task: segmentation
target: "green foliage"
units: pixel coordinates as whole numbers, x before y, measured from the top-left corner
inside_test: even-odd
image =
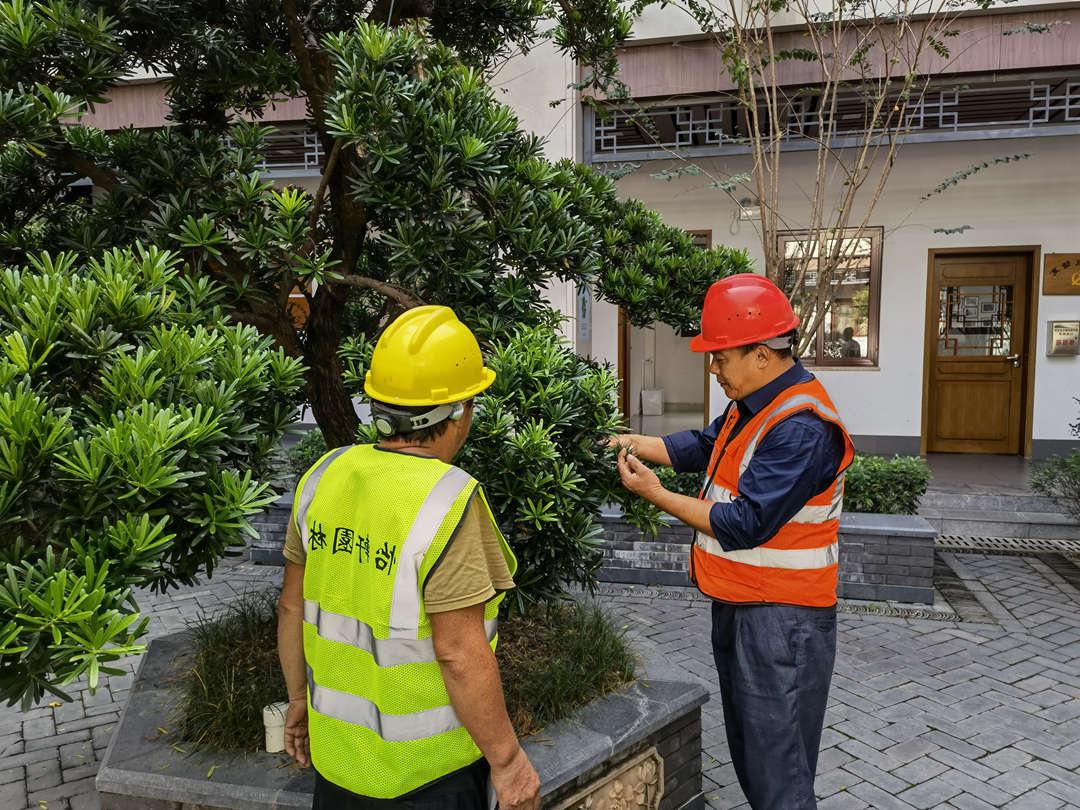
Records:
[[[1068,511],[1076,520],[1080,521],[1080,450],[1074,450],[1069,455],[1054,457],[1036,466],[1031,475],[1031,486],[1035,492],[1052,498]]]
[[[519,736],[534,734],[551,723],[570,715],[581,706],[632,681],[635,673],[635,658],[622,632],[600,608],[572,602],[564,602],[509,619],[500,625],[500,641],[497,649],[508,713]]]
[[[701,489],[705,473],[697,472],[677,473],[671,467],[659,466],[654,469],[663,486],[667,489],[691,497],[697,497]]]
[[[494,346],[488,362],[498,378],[480,401],[481,410],[475,418],[471,438],[459,458],[459,464],[483,483],[498,522],[519,559],[518,588],[511,596],[520,611],[529,602],[558,600],[567,581],[591,587],[595,570],[600,565],[602,537],[597,515],[602,504],[620,495],[616,472],[603,440],[621,426],[613,404],[617,382],[610,370],[573,355],[548,328],[521,329],[507,343]]]
[[[562,601],[501,621],[497,656],[509,715],[519,736],[527,736],[556,721],[565,718],[584,705],[633,681],[636,660],[620,629],[597,607]],[[276,649],[277,620],[276,591],[247,592],[220,612],[198,618],[191,626],[194,649],[181,674],[184,692],[177,708],[177,730],[181,738],[197,747],[228,751],[258,751],[264,744],[262,707],[287,699]]]
[[[48,4],[0,3],[14,23],[0,33],[0,59],[72,60],[69,49],[107,54],[92,87],[76,86],[47,65],[31,74],[49,93],[0,75],[0,130],[9,143],[0,150],[0,264],[21,265],[28,250],[70,250],[87,267],[117,247],[143,241],[182,257],[190,271],[179,282],[210,306],[207,278],[234,320],[254,326],[281,350],[269,373],[242,353],[257,340],[251,326],[224,333],[190,319],[191,335],[142,337],[122,322],[46,354],[49,336],[17,338],[7,346],[13,368],[78,370],[56,387],[83,393],[112,351],[125,353],[97,394],[77,401],[73,414],[93,413],[71,432],[82,441],[56,467],[88,493],[79,508],[143,517],[171,539],[153,570],[132,578],[133,585],[187,581],[235,540],[247,509],[262,503],[262,444],[273,445],[293,404],[270,415],[276,397],[252,387],[265,380],[274,391],[298,358],[308,367],[305,392],[331,446],[353,441],[358,427],[347,396],[359,388],[374,339],[403,308],[418,302],[450,305],[477,334],[501,373],[463,463],[488,487],[501,524],[523,560],[521,603],[556,599],[567,581],[589,586],[598,561],[596,517],[600,504],[626,498],[599,441],[619,428],[612,371],[576,358],[555,337],[560,318],[544,297],[552,282],[568,281],[624,308],[634,325],[662,320],[684,333],[697,329],[702,291],[722,276],[751,269],[746,253],[720,248],[704,251],[637,201],[620,199],[611,179],[568,161],[553,164],[485,82],[485,69],[509,50],[540,42],[540,18],[551,13],[556,44],[590,65],[591,82],[606,82],[615,46],[629,33],[629,17],[614,0],[592,0],[566,8],[530,0],[453,0],[436,4],[358,5],[340,0],[300,5],[300,20],[277,4],[243,0],[221,6],[186,0],[106,5],[109,14],[91,19],[88,5],[72,5],[64,30],[85,25],[92,49],[75,36],[48,39],[39,57],[12,43],[15,29],[46,25]],[[326,156],[324,195],[276,187],[259,173],[271,127],[237,121],[283,95],[308,97],[311,125]],[[109,132],[57,122],[140,67],[169,75],[170,128]],[[304,290],[311,315],[298,334],[286,307],[293,288]],[[68,184],[78,176],[96,184],[94,199],[71,203]],[[630,518],[655,527],[656,511],[634,498]],[[184,363],[200,363],[213,386]],[[252,467],[251,481],[230,476]]]
[[[651,178],[669,182],[682,177],[693,177],[700,176],[702,172],[701,168],[692,162],[650,173]]]
[[[251,327],[225,326],[218,289],[207,281],[179,274],[177,257],[157,248],[117,249],[84,264],[73,254],[31,256],[29,266],[0,268],[0,522],[4,527],[0,561],[0,696],[26,704],[85,674],[94,688],[107,663],[131,652],[143,630],[131,589],[191,583],[252,531],[246,520],[274,498],[268,487],[279,441],[297,405],[302,365],[277,351]]]
[[[846,511],[891,514],[915,514],[920,500],[926,490],[932,476],[924,458],[897,456],[891,459],[872,456],[856,456],[851,466],[845,474],[844,493],[844,506]]]
[[[322,433],[317,427],[304,433],[300,439],[288,452],[288,465],[290,473],[294,476],[300,476],[313,466],[329,449]]]
[[[277,651],[277,591],[247,591],[222,610],[210,615],[202,615],[191,624],[193,648],[190,658],[185,659],[182,680],[184,691],[177,707],[177,732],[183,740],[205,748],[255,752],[264,748],[263,707],[287,699]]]
[[[1057,456],[1035,466],[1031,478],[1031,484],[1034,491],[1054,499],[1080,522],[1080,450],[1073,450],[1068,456]],[[1080,439],[1080,417],[1070,425],[1070,432]],[[1074,398],[1079,405],[1080,398]]]
[[[933,196],[943,193],[950,188],[968,179],[974,175],[993,166],[1022,161],[1031,158],[1031,153],[999,156],[973,164],[945,179],[921,198],[926,200]]]

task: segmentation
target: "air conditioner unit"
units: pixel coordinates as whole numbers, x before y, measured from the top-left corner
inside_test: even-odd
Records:
[[[641,392],[641,414],[644,416],[656,416],[663,415],[663,389],[643,389]]]

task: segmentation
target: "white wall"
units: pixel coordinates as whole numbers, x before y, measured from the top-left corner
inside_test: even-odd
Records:
[[[518,117],[521,128],[545,138],[544,153],[552,161],[566,158],[581,160],[581,106],[578,93],[568,88],[576,79],[576,70],[572,61],[558,53],[554,45],[548,41],[524,56],[519,55],[505,62],[489,79],[498,99],[512,108]],[[573,344],[576,336],[576,289],[570,284],[555,280],[546,291],[547,299],[566,317],[562,330],[564,338]],[[565,99],[557,107],[551,107],[551,101]]]
[[[694,410],[700,412],[704,410],[704,372],[702,355],[691,353],[688,338],[679,337],[670,326],[658,322],[652,329],[632,328],[630,332],[629,373],[630,385],[628,409],[631,416],[640,413],[640,392],[643,387],[663,390],[665,411],[680,410]]]
[[[818,372],[854,434],[917,437],[921,431],[923,364],[928,250],[933,248],[1040,245],[1042,252],[1080,252],[1080,210],[1076,190],[1080,185],[1080,138],[1047,138],[912,145],[903,147],[885,194],[870,224],[885,226],[882,266],[879,367],[873,368],[831,369]],[[732,223],[735,206],[722,192],[706,188],[701,177],[664,182],[649,177],[661,164],[649,163],[618,183],[621,193],[644,200],[671,224],[685,229],[713,229],[713,243],[748,249],[760,269],[762,253],[752,222]],[[1076,418],[1077,408],[1071,397],[1080,395],[1080,358],[1045,358],[1045,335],[1047,319],[1080,319],[1080,296],[1041,296],[1041,266],[1035,287],[1040,299],[1035,331],[1039,349],[1035,372],[1034,439],[1070,439],[1067,424]],[[806,205],[798,189],[812,182],[813,157],[809,152],[785,155],[785,215],[795,228]],[[986,170],[921,204],[920,197],[953,173],[989,157],[1030,151],[1031,159]],[[735,173],[747,169],[746,158],[704,160],[709,171]],[[723,408],[722,395],[714,384],[709,407],[714,416]],[[961,235],[934,234],[934,228],[973,226]]]

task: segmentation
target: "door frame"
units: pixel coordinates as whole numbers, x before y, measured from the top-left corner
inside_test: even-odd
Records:
[[[617,372],[619,380],[618,393],[618,406],[625,419],[629,421],[629,405],[630,379],[629,375],[630,337],[631,324],[620,306],[618,310],[617,333]],[[710,353],[706,352],[704,356],[703,377],[704,394],[703,409],[703,429],[711,423],[710,412],[710,381],[712,377],[709,372],[710,362]]]
[[[617,372],[620,382],[618,390],[619,408],[625,419],[629,422],[630,394],[629,360],[630,356],[630,337],[631,325],[622,307],[618,307],[617,336]],[[710,355],[707,351],[704,355],[703,404],[703,428],[710,424]],[[689,236],[704,241],[703,249],[711,249],[713,245],[712,239],[713,229],[689,229],[684,232]]]
[[[1041,266],[1041,246],[1035,245],[1013,246],[936,248],[928,250],[925,317],[920,454],[926,456],[928,445],[930,373],[937,347],[938,303],[933,297],[935,260],[938,256],[1002,254],[1023,255],[1027,257],[1026,281],[1028,288],[1027,332],[1025,336],[1024,371],[1021,435],[1021,455],[1029,459],[1032,454],[1035,366],[1037,354],[1037,323],[1040,287],[1037,283],[1038,270]]]

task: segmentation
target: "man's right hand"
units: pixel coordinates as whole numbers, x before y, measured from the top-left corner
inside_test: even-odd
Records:
[[[499,767],[492,766],[490,778],[498,800],[500,810],[536,810],[539,806],[540,781],[538,775],[523,749],[519,746],[514,756],[506,765]]]
[[[644,461],[667,466],[671,466],[671,460],[663,438],[629,433],[612,435],[606,441],[607,448],[613,449],[624,450]]]

